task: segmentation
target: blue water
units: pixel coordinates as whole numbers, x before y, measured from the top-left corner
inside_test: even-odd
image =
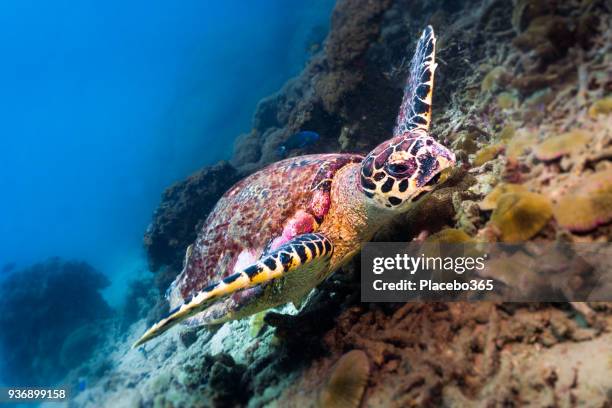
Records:
[[[142,246],[142,235],[165,187],[207,164],[229,157],[235,136],[248,130],[257,100],[277,90],[289,78],[299,73],[308,57],[308,42],[317,26],[327,26],[334,0],[269,1],[247,2],[240,0],[217,2],[196,0],[166,1],[58,1],[7,0],[0,4],[0,161],[0,266],[15,261],[19,268],[53,255],[85,260],[109,276],[113,286],[104,294],[113,305],[121,302],[128,280],[147,271]]]

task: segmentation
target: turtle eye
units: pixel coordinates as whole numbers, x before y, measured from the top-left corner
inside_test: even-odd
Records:
[[[391,164],[387,164],[386,169],[392,176],[403,176],[410,175],[413,173],[414,169],[407,163],[389,163]]]

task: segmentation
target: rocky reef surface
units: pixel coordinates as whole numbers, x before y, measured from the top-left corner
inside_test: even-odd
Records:
[[[185,250],[216,200],[234,181],[278,159],[277,148],[298,130],[311,130],[322,136],[315,144],[289,152],[293,155],[320,152],[365,152],[389,136],[402,95],[402,87],[416,38],[426,24],[433,24],[438,36],[438,66],[434,96],[433,133],[456,152],[460,165],[436,192],[378,236],[378,240],[409,241],[425,230],[438,239],[497,242],[548,241],[609,242],[612,236],[612,7],[608,1],[499,0],[479,1],[340,0],[333,12],[331,30],[321,51],[315,54],[299,76],[258,104],[251,131],[237,138],[232,159],[204,169],[167,190],[144,238],[158,292],[157,298],[143,283],[133,287],[142,306],[131,308],[132,324],[117,341],[106,344],[100,358],[87,361],[81,371],[90,373],[90,386],[72,401],[73,406],[179,407],[198,406],[388,406],[606,406],[612,389],[612,305],[608,303],[459,303],[377,304],[359,303],[359,263],[357,259],[323,284],[299,312],[290,307],[226,324],[215,331],[188,329],[174,330],[137,351],[128,347],[165,307],[160,295],[180,269]]]

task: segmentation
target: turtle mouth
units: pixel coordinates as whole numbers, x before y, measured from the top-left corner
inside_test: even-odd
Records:
[[[412,202],[416,202],[422,198],[428,193],[432,191],[437,183],[440,179],[441,175],[441,171],[435,175],[423,186],[421,191],[415,196],[411,199]]]
[[[422,189],[418,194],[411,199],[412,202],[416,202],[422,198],[426,195],[431,191],[432,191],[433,187],[427,186],[426,186],[422,188]]]
[[[410,200],[413,202],[416,202],[426,195],[430,190],[428,189],[424,189],[424,190],[420,192]]]
[[[425,185],[426,186],[430,187],[434,187],[440,179],[441,177],[441,172],[439,172],[431,178]]]

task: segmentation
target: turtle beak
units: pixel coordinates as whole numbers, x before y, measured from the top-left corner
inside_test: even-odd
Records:
[[[441,173],[441,171],[436,174],[424,185],[423,189],[427,189],[429,191],[433,189],[440,179],[442,171]]]
[[[436,160],[438,163],[438,168],[440,172],[448,168],[455,166],[456,162],[456,157],[454,153],[445,147],[439,144],[435,150],[436,156]]]

